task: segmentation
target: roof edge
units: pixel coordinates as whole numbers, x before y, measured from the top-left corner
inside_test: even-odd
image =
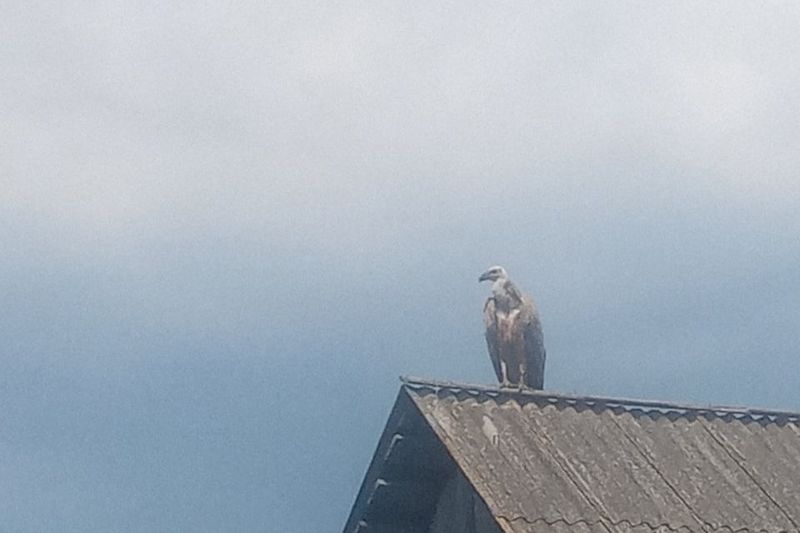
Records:
[[[448,381],[441,381],[409,376],[400,376],[402,387],[415,391],[427,389],[434,392],[445,391],[455,394],[460,393],[475,396],[485,395],[494,398],[501,398],[578,406],[584,406],[588,408],[617,408],[629,411],[639,410],[664,413],[671,412],[700,416],[709,415],[719,417],[763,419],[776,422],[790,422],[800,423],[800,412],[772,409],[732,406],[701,405],[654,400],[586,395],[574,395],[554,391],[497,387],[475,384],[466,384]]]
[[[403,508],[403,503],[408,501],[402,494],[411,489],[438,492],[447,480],[446,476],[430,478],[430,474],[444,469],[457,468],[457,464],[415,401],[410,389],[401,385],[396,397],[345,524],[343,533],[362,533],[376,530],[369,527],[372,522],[367,513],[377,508],[385,508],[387,498],[399,501],[397,516],[411,524],[420,520],[427,525],[426,513],[431,509],[424,510]],[[402,473],[398,476],[397,461],[401,461],[404,466]],[[394,473],[386,471],[394,461],[395,465]],[[382,518],[377,517],[378,524]]]

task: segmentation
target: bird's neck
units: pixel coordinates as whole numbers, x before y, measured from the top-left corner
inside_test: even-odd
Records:
[[[492,293],[497,309],[507,313],[519,306],[522,302],[519,298],[518,293],[512,283],[506,278],[502,278],[495,281],[492,286]]]
[[[492,292],[495,297],[507,295],[507,291],[505,285],[508,280],[507,278],[499,278],[493,282],[492,287]]]

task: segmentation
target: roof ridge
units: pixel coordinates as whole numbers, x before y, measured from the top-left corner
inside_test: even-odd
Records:
[[[761,420],[782,423],[789,422],[800,423],[800,412],[772,409],[732,406],[701,405],[654,400],[586,395],[568,394],[554,391],[495,387],[483,385],[434,380],[409,376],[400,376],[402,386],[414,390],[429,389],[435,391],[445,390],[455,393],[461,392],[473,395],[485,395],[495,398],[504,398],[544,401],[548,403],[591,407],[619,408],[629,411],[639,410],[664,414],[671,412],[683,415],[706,416],[713,416],[721,418]]]

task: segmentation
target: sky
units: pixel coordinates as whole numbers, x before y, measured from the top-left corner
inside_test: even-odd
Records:
[[[483,339],[481,309],[489,288],[476,280],[485,268],[500,263],[540,307],[548,353],[545,388],[563,392],[800,410],[800,270],[800,33],[800,6],[781,2],[404,2],[0,2],[0,297],[0,532],[336,532],[342,529],[404,374],[488,385],[495,381]]]

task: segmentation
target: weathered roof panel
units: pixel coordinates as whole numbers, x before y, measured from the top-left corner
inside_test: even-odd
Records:
[[[403,387],[503,528],[513,531],[650,533],[654,531],[718,532],[800,532],[800,419],[796,413],[742,408],[698,407],[656,402],[559,395],[544,391],[526,392],[407,380]]]

